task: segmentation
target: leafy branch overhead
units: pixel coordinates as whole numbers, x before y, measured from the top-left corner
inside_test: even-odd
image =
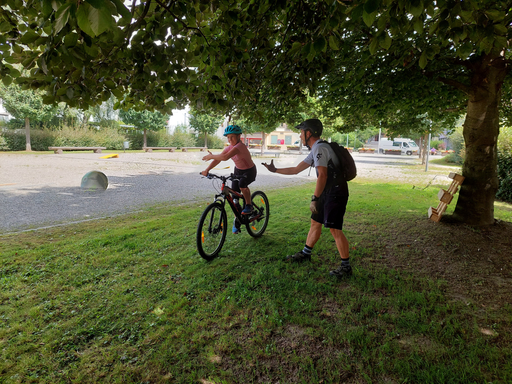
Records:
[[[305,88],[312,94],[316,93],[324,76],[332,71],[335,59],[350,57],[355,52],[361,52],[363,63],[372,55],[387,55],[396,67],[416,65],[423,69],[446,49],[462,61],[472,54],[488,54],[500,52],[508,46],[510,17],[504,2],[461,2],[452,7],[439,2],[404,2],[371,0],[364,2],[307,3],[302,1],[206,2],[197,0],[165,2],[158,0],[134,2],[128,7],[120,0],[53,1],[31,2],[7,0],[1,8],[0,32],[1,78],[6,85],[14,78],[25,87],[44,88],[47,92],[45,103],[62,102],[83,108],[107,100],[112,94],[121,100],[120,107],[153,108],[166,112],[191,101],[200,106],[210,105],[226,111],[237,106],[245,108],[256,115],[259,109],[267,108],[279,113],[288,109],[291,98],[303,98]],[[30,75],[22,77],[15,64],[20,64],[30,71]]]

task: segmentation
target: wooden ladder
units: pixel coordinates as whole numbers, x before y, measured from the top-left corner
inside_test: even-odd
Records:
[[[465,178],[464,176],[455,173],[451,173],[447,176],[453,180],[448,190],[441,189],[438,194],[438,198],[440,201],[437,208],[429,207],[428,212],[428,216],[431,220],[435,222],[439,222],[448,205],[452,201],[453,197],[458,190],[460,186],[463,182]]]

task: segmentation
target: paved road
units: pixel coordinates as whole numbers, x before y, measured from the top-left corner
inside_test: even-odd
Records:
[[[18,154],[0,153],[0,234],[8,233],[116,215],[139,210],[148,205],[160,203],[176,204],[192,200],[205,201],[213,198],[214,192],[212,181],[199,176],[199,172],[205,168],[205,163],[200,160],[204,154],[199,152],[177,153],[162,152],[144,153],[129,153],[117,152],[118,158],[103,159],[104,154],[66,152],[62,154]],[[364,155],[355,154],[359,177],[375,174],[392,179],[400,178],[402,165],[418,163],[416,158],[402,156]],[[251,190],[265,190],[314,181],[316,177],[314,169],[309,176],[307,170],[296,176],[287,176],[271,174],[261,165],[262,161],[270,162],[270,158],[255,158],[259,175]],[[109,185],[105,192],[87,192],[80,188],[82,178],[88,171],[102,171],[108,177]],[[306,154],[280,155],[275,161],[278,167],[292,166],[304,158]],[[221,174],[227,174],[233,171],[232,161],[218,165],[230,165],[229,169],[215,170]]]

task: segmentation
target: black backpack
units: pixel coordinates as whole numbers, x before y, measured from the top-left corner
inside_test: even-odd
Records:
[[[332,160],[337,174],[341,175],[347,181],[351,181],[356,177],[357,173],[355,162],[352,156],[346,148],[342,146],[335,142],[327,142],[322,140],[321,143],[324,143],[330,146],[333,151],[335,155]]]

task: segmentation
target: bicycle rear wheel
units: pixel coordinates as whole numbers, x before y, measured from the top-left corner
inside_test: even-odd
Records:
[[[260,237],[264,232],[268,224],[269,218],[269,204],[267,196],[261,191],[256,191],[251,195],[254,212],[249,219],[249,221],[246,225],[247,230],[249,234],[253,237]]]
[[[197,248],[199,253],[204,259],[209,261],[215,258],[219,253],[225,241],[227,233],[227,216],[224,207],[219,202],[214,202],[207,207],[200,218],[197,230],[196,238]]]

